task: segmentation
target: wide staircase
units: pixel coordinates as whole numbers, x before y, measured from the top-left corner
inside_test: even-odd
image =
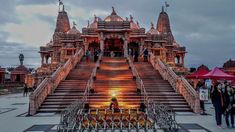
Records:
[[[117,100],[119,105],[119,108],[139,108],[140,104],[140,96],[137,92],[136,84],[134,80],[133,79],[132,73],[127,62],[125,58],[116,58],[103,57],[101,62],[100,67],[97,71],[96,78],[93,85],[94,90],[92,94],[90,94],[89,99],[89,103],[91,108],[109,108],[109,106],[111,102],[112,97],[116,97]]]
[[[135,62],[134,64],[138,72],[140,77],[143,81],[144,85],[145,88],[149,98],[155,102],[159,102],[168,106],[174,110],[176,112],[191,112],[192,110],[182,95],[176,92],[171,86],[168,81],[163,79],[158,71],[154,69],[152,65],[148,62]]]
[[[44,102],[42,104],[37,112],[61,112],[73,102],[77,100],[82,98],[84,93],[87,82],[88,78],[89,79],[93,69],[95,65],[92,62],[88,63],[84,61],[80,62],[79,62],[76,66],[68,75],[65,80],[63,80],[55,90],[54,93],[48,95]],[[83,60],[85,60],[84,57]]]

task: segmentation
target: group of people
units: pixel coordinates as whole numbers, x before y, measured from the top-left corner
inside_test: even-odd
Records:
[[[133,49],[129,49],[129,55],[132,56],[133,56],[134,60],[134,62],[138,62],[139,55],[139,51],[137,50],[133,51]],[[148,60],[149,52],[147,48],[145,48],[141,51],[140,55],[143,55],[144,59],[144,62],[147,62]]]
[[[93,55],[94,59],[93,57],[94,62],[96,62],[98,60],[100,52],[101,52],[100,49],[94,49]],[[85,54],[86,60],[86,62],[90,62],[91,60],[92,55],[91,50],[92,49],[88,49]]]
[[[225,121],[228,128],[230,127],[235,128],[234,123],[235,105],[235,88],[232,87],[229,82],[225,81],[223,82],[219,82],[217,81],[212,83],[211,80],[208,80],[204,82],[199,82],[197,86],[197,91],[199,92],[201,109],[204,111],[205,111],[204,104],[204,99],[205,92],[201,92],[205,89],[209,91],[208,97],[205,98],[211,98],[211,100],[215,110],[215,117],[217,125],[220,128],[222,128],[222,116],[226,117],[225,118]]]

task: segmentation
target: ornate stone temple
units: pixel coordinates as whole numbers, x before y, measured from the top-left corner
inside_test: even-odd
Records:
[[[11,73],[11,80],[12,82],[25,83],[25,79],[28,74],[30,73],[28,69],[23,65],[24,57],[23,53],[22,55],[21,53],[19,56],[20,65],[14,69]]]
[[[162,61],[168,64],[173,67],[177,71],[187,70],[184,67],[184,58],[186,51],[185,47],[181,47],[175,40],[170,27],[170,21],[167,13],[165,12],[163,7],[158,19],[156,26],[152,23],[150,28],[146,33],[145,28],[140,27],[139,22],[134,20],[133,16],[127,17],[124,19],[118,15],[113,6],[110,16],[109,14],[104,20],[97,16],[96,15],[90,24],[89,20],[86,27],[82,28],[82,32],[78,31],[74,22],[71,28],[70,22],[66,11],[63,4],[61,4],[57,19],[56,28],[52,39],[49,43],[44,46],[40,47],[41,60],[41,67],[37,71],[37,75],[46,75],[50,74],[61,64],[65,62],[71,56],[75,54],[80,47],[84,47],[85,51],[89,49],[92,53],[95,49],[102,51],[105,55],[109,55],[112,50],[117,56],[127,56],[128,54],[132,54],[136,51],[138,51],[140,55],[144,48],[145,47],[155,55],[159,57]]]
[[[105,109],[109,108],[110,100],[114,96],[118,101],[118,107],[124,109],[136,109],[141,108],[143,111],[147,105],[148,107],[150,102],[157,103],[161,103],[171,108],[175,111],[190,111],[199,112],[199,100],[197,92],[193,88],[182,76],[178,76],[175,72],[182,72],[186,71],[184,64],[184,58],[186,51],[185,47],[180,46],[176,41],[171,30],[169,17],[163,7],[159,15],[156,25],[151,23],[150,29],[146,31],[132,15],[123,19],[112,6],[111,14],[104,18],[94,15],[93,20],[89,21],[86,27],[82,27],[82,32],[78,30],[75,22],[71,25],[66,11],[62,2],[60,0],[59,11],[57,18],[56,27],[51,41],[44,46],[40,47],[41,65],[37,70],[34,76],[36,80],[28,82],[34,82],[37,87],[30,97],[29,114],[33,115],[38,112],[60,112],[71,105],[72,103],[82,101],[85,109]],[[143,61],[135,56],[140,58],[148,49],[148,60]],[[94,58],[95,63],[88,58],[89,52]],[[133,63],[133,55],[135,60]],[[72,108],[78,108],[77,106]]]

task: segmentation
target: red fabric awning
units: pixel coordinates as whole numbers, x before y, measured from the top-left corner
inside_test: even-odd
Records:
[[[204,79],[208,78],[217,80],[221,79],[228,80],[235,80],[235,76],[230,75],[224,72],[218,68],[217,67],[215,68],[208,73],[202,76],[202,78],[206,78]]]
[[[210,72],[209,70],[204,69],[200,69],[196,71],[191,74],[186,76],[186,78],[191,79],[198,79],[202,77],[204,75]]]

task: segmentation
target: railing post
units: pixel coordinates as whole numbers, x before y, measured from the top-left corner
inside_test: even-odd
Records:
[[[200,101],[199,96],[196,96],[195,99],[194,106],[194,110],[193,111],[198,114],[200,113]]]

